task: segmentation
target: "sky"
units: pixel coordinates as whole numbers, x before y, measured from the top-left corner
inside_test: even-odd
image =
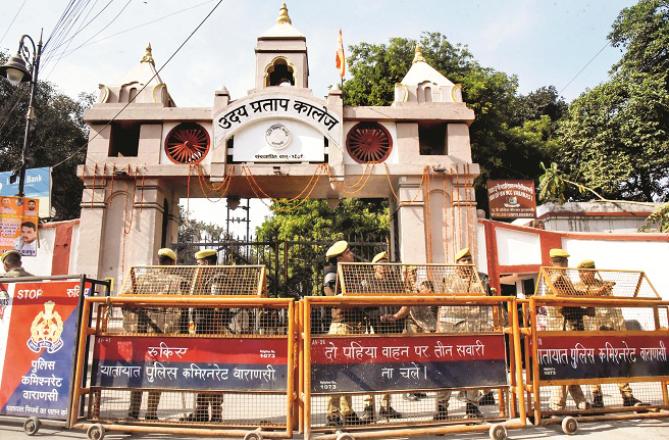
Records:
[[[606,37],[620,10],[636,2],[619,0],[358,0],[289,0],[287,4],[293,25],[306,35],[309,54],[310,86],[316,96],[326,96],[328,87],[338,80],[334,63],[338,30],[342,28],[345,46],[362,42],[385,43],[392,37],[419,38],[423,31],[442,32],[451,42],[466,45],[481,64],[517,76],[521,94],[553,84],[568,101],[607,79],[609,68],[620,58],[620,50],[606,45]],[[100,83],[113,84],[138,63],[147,44],[151,43],[157,68],[162,65],[213,7],[217,0],[92,0],[92,13],[80,22],[85,23],[106,7],[87,27],[73,37],[66,47],[65,56],[46,59],[39,76],[54,83],[66,94],[76,96],[82,92],[96,92]],[[281,2],[276,0],[225,0],[195,35],[160,73],[179,107],[211,106],[215,89],[226,86],[234,99],[244,96],[253,86],[255,38],[274,24]],[[47,37],[68,3],[64,0],[1,0],[3,12],[0,16],[0,47],[15,51],[21,35],[25,33],[37,38],[42,26]],[[190,206],[193,215],[206,221],[220,219],[207,203],[191,201]],[[261,223],[266,212],[258,200],[251,207],[254,226]]]

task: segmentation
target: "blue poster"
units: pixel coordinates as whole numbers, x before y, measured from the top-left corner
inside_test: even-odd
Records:
[[[39,217],[43,218],[52,216],[50,212],[51,208],[50,198],[51,192],[51,167],[42,167],[40,168],[31,168],[26,170],[26,175],[24,187],[24,192],[26,197],[35,198],[39,199]],[[18,194],[18,179],[12,184],[10,181],[11,172],[0,172],[0,196],[14,196]]]

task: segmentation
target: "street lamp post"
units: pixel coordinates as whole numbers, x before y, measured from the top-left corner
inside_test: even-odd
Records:
[[[17,86],[24,82],[30,82],[30,91],[23,144],[21,154],[21,162],[19,170],[19,183],[17,196],[21,197],[25,196],[24,192],[26,168],[26,155],[29,142],[32,122],[35,118],[33,103],[38,81],[39,65],[43,47],[42,36],[40,33],[40,39],[37,45],[29,35],[23,35],[20,40],[19,47],[17,53],[8,60],[9,61],[0,67],[0,76],[5,76],[12,85]]]

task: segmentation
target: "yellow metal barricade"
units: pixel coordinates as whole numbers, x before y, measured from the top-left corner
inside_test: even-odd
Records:
[[[132,271],[137,275],[132,293],[109,298],[85,298],[82,323],[93,317],[92,325],[81,326],[75,377],[75,388],[70,426],[87,429],[90,438],[100,439],[107,430],[185,435],[222,436],[253,438],[291,438],[295,424],[294,397],[296,386],[296,305],[293,300],[234,294],[224,279],[226,270],[218,270],[199,283],[197,275],[183,283],[184,272],[166,274],[162,271]],[[92,367],[87,369],[86,342],[91,344]],[[209,295],[188,295],[194,285],[202,285],[201,292]],[[258,278],[254,285],[261,286],[263,281]],[[258,273],[248,276],[255,279]]]
[[[425,295],[459,295],[486,294],[484,286],[474,265],[468,264],[414,264],[392,263],[339,263],[338,268],[338,274],[337,278],[338,290],[345,295],[398,295],[418,293]]]
[[[506,428],[525,427],[525,407],[521,365],[518,317],[514,298],[478,295],[405,295],[306,297],[302,302],[302,391],[299,405],[304,408],[302,419],[306,439],[382,438],[480,431],[488,431],[496,439],[506,438]],[[393,320],[390,315],[401,316],[406,309],[406,318]],[[327,325],[317,321],[329,317],[333,321]]]
[[[643,272],[592,269],[542,268],[536,294],[523,304],[523,321],[529,326],[521,331],[528,334],[525,345],[525,359],[527,388],[532,394],[529,411],[536,424],[561,423],[565,432],[572,433],[578,428],[577,419],[594,420],[637,418],[654,418],[668,416],[669,402],[667,387],[669,372],[666,349],[669,345],[667,302],[663,302]]]

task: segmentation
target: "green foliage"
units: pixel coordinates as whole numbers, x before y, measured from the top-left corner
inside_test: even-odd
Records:
[[[83,112],[93,103],[93,96],[81,94],[77,101],[58,92],[55,86],[49,82],[39,81],[34,103],[36,117],[31,135],[31,141],[28,147],[28,167],[39,167],[52,166],[72,154],[84,145],[87,139],[87,129],[82,119]],[[19,167],[24,136],[26,114],[29,94],[28,85],[24,84],[17,88],[0,78],[0,125],[4,125],[0,132],[0,170],[8,171]],[[55,220],[78,218],[83,185],[76,175],[76,164],[83,163],[86,149],[82,149],[74,158],[53,170],[52,205],[55,209]],[[7,61],[7,52],[0,51],[0,65]]]
[[[366,200],[360,199],[344,199],[333,209],[328,207],[327,201],[321,200],[310,200],[299,202],[291,202],[284,200],[275,200],[271,207],[272,215],[257,230],[258,240],[278,240],[335,241],[353,236],[366,237],[371,241],[384,241],[388,233],[389,222],[387,202],[373,199]]]
[[[623,53],[621,60],[613,66],[612,72],[625,74],[648,73],[653,74],[666,75],[669,70],[669,5],[666,0],[640,0],[636,5],[622,10],[613,25],[612,30],[608,37],[614,47],[620,48]]]
[[[657,208],[646,220],[644,226],[640,229],[643,231],[649,231],[656,230],[663,233],[669,233],[669,203],[664,203]]]
[[[281,249],[272,250],[272,256],[266,262],[269,273],[277,273],[276,264],[291,263],[280,268],[283,289],[305,295],[318,295],[322,293],[322,268],[325,263],[325,251],[335,241],[343,239],[362,243],[353,246],[354,253],[363,261],[369,261],[374,253],[385,249],[388,236],[389,221],[387,201],[381,200],[343,199],[335,208],[330,208],[325,200],[309,200],[297,202],[289,202],[285,200],[275,200],[271,206],[272,214],[256,231],[259,241],[281,243]],[[373,243],[384,243],[380,246],[370,245]],[[274,251],[280,254],[275,258]],[[277,292],[282,295],[287,292]]]
[[[465,46],[451,43],[441,33],[424,33],[419,41],[427,62],[455,83],[463,84],[463,100],[474,110],[476,118],[470,128],[470,136],[474,161],[480,164],[482,172],[476,186],[479,206],[486,208],[485,183],[488,178],[537,178],[541,171],[539,165],[554,148],[550,140],[558,119],[565,112],[566,104],[559,97],[554,87],[544,87],[524,96],[517,93],[518,82],[516,77],[480,65]],[[344,100],[347,105],[388,105],[393,101],[394,84],[400,82],[411,66],[417,41],[404,38],[392,38],[387,45],[362,43],[350,47],[349,61],[352,78],[344,83]]]
[[[666,2],[656,1],[641,1],[621,12],[609,37],[613,45],[624,50],[621,61],[614,66],[609,81],[585,92],[571,104],[567,116],[559,123],[555,159],[563,165],[564,171],[569,178],[595,190],[606,198],[651,201],[669,201],[669,61],[669,14]],[[585,197],[568,189],[564,198],[575,200]]]

